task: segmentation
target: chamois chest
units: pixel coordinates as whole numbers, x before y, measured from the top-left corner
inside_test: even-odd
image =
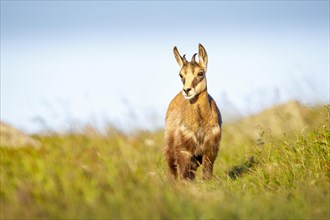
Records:
[[[213,146],[219,142],[220,138],[220,126],[215,124],[211,126],[212,125],[210,125],[206,127],[192,128],[185,124],[181,124],[178,129],[177,132],[178,135],[175,135],[178,137],[177,141],[180,141],[179,146],[180,146],[191,152],[194,152],[195,155],[200,155],[204,153],[204,152],[209,146]]]
[[[216,112],[212,112],[212,108],[203,108],[199,105],[192,107],[191,105],[189,110],[183,111],[187,114],[182,115],[182,120],[178,128],[177,133],[178,141],[182,143],[178,144],[187,151],[192,152],[196,155],[200,155],[204,153],[207,148],[211,146],[217,145],[220,139],[220,126],[218,120]]]

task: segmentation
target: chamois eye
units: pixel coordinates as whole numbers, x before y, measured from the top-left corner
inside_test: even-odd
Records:
[[[179,74],[180,78],[182,79],[183,78],[182,74]]]
[[[198,74],[199,77],[203,77],[204,76],[204,72],[202,71],[201,70]]]

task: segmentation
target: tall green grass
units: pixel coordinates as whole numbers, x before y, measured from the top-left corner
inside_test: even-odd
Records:
[[[213,180],[205,182],[200,178],[200,169],[196,181],[174,181],[167,176],[167,168],[162,156],[163,142],[163,132],[137,132],[129,135],[116,132],[105,135],[96,133],[92,135],[76,134],[41,136],[35,136],[43,144],[40,149],[29,148],[15,149],[8,147],[1,147],[0,201],[1,205],[1,219],[92,219],[100,218],[117,219],[139,218],[188,219],[301,219],[329,219],[330,211],[330,184],[330,152],[329,109],[318,110],[317,116],[323,115],[320,123],[303,130],[292,130],[284,134],[273,134],[271,128],[258,126],[258,138],[240,131],[250,127],[243,127],[243,122],[223,125],[223,138],[215,167]],[[316,116],[309,116],[309,120],[313,121]]]

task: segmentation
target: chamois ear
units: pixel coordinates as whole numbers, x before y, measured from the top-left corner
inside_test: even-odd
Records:
[[[176,60],[180,67],[181,69],[187,62],[187,61],[185,57],[185,54],[182,58],[181,55],[180,56],[179,52],[176,46],[175,46],[173,50],[175,58],[176,58]]]
[[[208,57],[205,49],[202,44],[199,44],[199,50],[198,55],[199,59],[199,63],[205,70],[207,69]]]

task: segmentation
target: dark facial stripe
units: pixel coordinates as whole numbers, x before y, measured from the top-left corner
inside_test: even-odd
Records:
[[[192,87],[194,88],[205,78],[203,77],[195,77],[193,81],[192,82]]]

